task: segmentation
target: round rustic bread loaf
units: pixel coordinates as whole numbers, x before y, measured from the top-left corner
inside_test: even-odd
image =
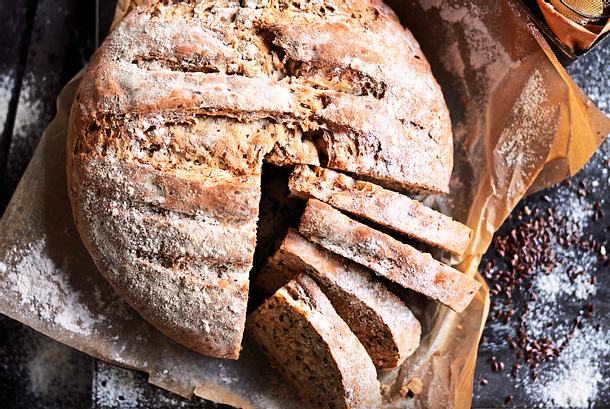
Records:
[[[174,340],[209,356],[238,358],[244,328],[250,271],[255,248],[262,162],[278,165],[311,164],[353,173],[387,186],[436,192],[446,192],[452,167],[452,138],[448,112],[440,89],[416,41],[387,6],[376,0],[240,0],[210,1],[155,1],[131,11],[109,36],[95,54],[81,84],[72,109],[68,145],[68,183],[75,221],[85,244],[98,267],[117,292],[146,319]]]

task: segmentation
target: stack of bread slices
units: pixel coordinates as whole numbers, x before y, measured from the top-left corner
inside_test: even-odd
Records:
[[[447,193],[454,159],[450,117],[443,95],[417,42],[381,0],[144,0],[131,10],[95,53],[80,85],[71,112],[67,151],[68,189],[77,230],[100,271],[118,293],[147,320],[172,339],[200,353],[219,358],[238,359],[246,325],[272,362],[315,408],[372,408],[381,400],[375,369],[397,368],[418,346],[422,327],[402,299],[388,289],[387,283],[420,293],[458,312],[465,310],[480,284],[408,243],[406,238],[461,255],[470,244],[470,229],[408,197],[412,192]],[[290,230],[253,285],[270,297],[246,318],[257,235],[259,225],[263,164],[291,169],[289,188],[293,194],[308,201],[299,225]]]
[[[329,169],[300,165],[295,167],[289,182],[290,192],[308,201],[297,230],[289,230],[280,247],[257,277],[254,286],[271,296],[249,317],[248,328],[274,365],[314,407],[375,407],[381,400],[375,368],[388,370],[398,367],[420,345],[421,325],[402,299],[388,289],[383,280],[420,293],[458,312],[466,308],[480,287],[476,281],[388,234],[358,220],[363,219],[380,227],[460,255],[466,250],[471,238],[470,229],[406,196],[366,181],[361,181]]]

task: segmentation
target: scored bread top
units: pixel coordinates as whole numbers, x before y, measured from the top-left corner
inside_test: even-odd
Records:
[[[79,156],[73,159],[73,168],[79,170],[71,176],[73,182],[70,194],[76,224],[83,240],[97,266],[117,292],[146,319],[171,338],[203,354],[219,357],[236,359],[239,355],[245,320],[248,290],[248,277],[255,245],[257,207],[260,195],[260,177],[232,179],[204,180],[187,175],[164,173],[139,164],[124,163],[108,157],[83,158]],[[231,199],[228,204],[215,199]]]
[[[380,1],[225,1],[169,4],[158,2],[128,14],[94,56],[80,88],[74,107],[76,137],[71,148],[76,152],[107,153],[165,168],[220,168],[239,174],[257,171],[264,156],[277,163],[318,163],[321,157],[327,158],[328,167],[356,173],[402,187],[441,192],[447,191],[452,165],[452,138],[448,112],[440,89],[416,41],[400,24],[391,10]]]

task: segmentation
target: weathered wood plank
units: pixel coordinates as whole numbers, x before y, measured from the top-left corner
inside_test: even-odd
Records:
[[[62,84],[66,84],[77,73],[87,64],[96,47],[96,24],[94,24],[97,17],[99,30],[99,38],[102,42],[108,32],[114,15],[114,11],[116,4],[116,0],[103,0],[99,1],[99,13],[96,13],[96,0],[80,0],[74,12],[76,17],[71,25],[72,33],[62,77]]]
[[[28,0],[26,1],[6,1],[0,2],[0,14],[3,20],[3,27],[0,31],[0,76],[0,182],[4,172],[12,127],[16,106],[18,89],[25,64],[25,52],[28,46],[30,32],[37,0]]]
[[[95,0],[80,0],[76,6],[72,16],[70,18],[69,23],[71,35],[61,78],[61,85],[64,85],[87,64],[95,48]]]
[[[3,182],[2,193],[4,201],[8,200],[27,165],[44,129],[54,114],[55,110],[55,99],[61,87],[61,76],[71,35],[71,31],[68,26],[69,18],[74,11],[78,0],[40,0],[37,5],[23,78],[20,85],[18,103],[11,135],[6,169]]]

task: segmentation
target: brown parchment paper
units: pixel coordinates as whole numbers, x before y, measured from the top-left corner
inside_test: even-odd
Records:
[[[453,260],[463,272],[482,280],[476,269],[494,233],[524,194],[559,181],[580,169],[610,131],[610,121],[588,101],[563,70],[517,0],[392,0],[388,1],[421,44],[442,87],[451,112],[455,139],[455,166],[450,195],[425,199],[475,229],[473,243],[463,260]],[[301,406],[293,393],[269,367],[255,346],[246,337],[240,360],[230,361],[204,357],[173,343],[138,316],[112,290],[96,270],[76,232],[67,197],[65,177],[65,144],[69,110],[80,75],[66,86],[58,99],[58,114],[47,130],[0,224],[0,312],[66,344],[105,361],[149,373],[151,383],[185,396],[196,395],[212,400],[247,408],[296,408]],[[489,307],[488,291],[485,284],[468,309],[460,315],[430,303],[423,313],[424,336],[420,348],[400,369],[380,374],[388,408],[427,407],[466,408],[470,406],[477,347]],[[415,376],[424,382],[414,399],[405,397],[406,384]],[[116,23],[128,9],[141,0],[119,0]]]

